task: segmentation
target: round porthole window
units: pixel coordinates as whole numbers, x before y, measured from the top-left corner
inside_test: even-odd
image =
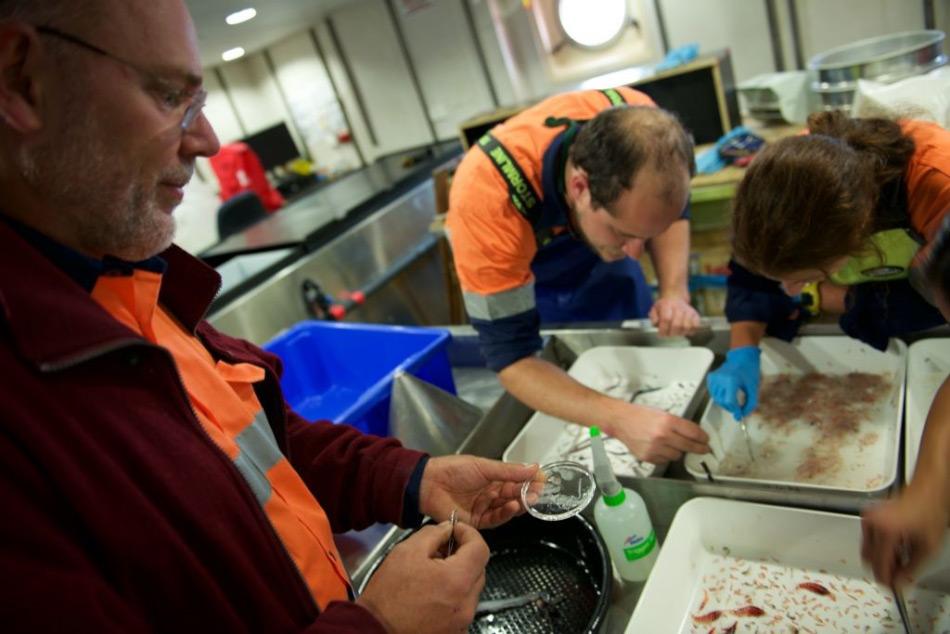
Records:
[[[589,48],[596,48],[608,44],[620,35],[628,21],[627,0],[598,0],[594,2],[587,0],[559,0],[557,6],[558,21],[568,38],[578,45]]]

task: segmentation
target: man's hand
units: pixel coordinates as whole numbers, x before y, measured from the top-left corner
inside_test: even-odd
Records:
[[[881,584],[901,586],[912,580],[912,576],[923,561],[935,555],[941,547],[949,517],[942,488],[911,484],[899,497],[866,510],[862,517],[862,540],[861,557],[871,565],[875,577]]]
[[[693,334],[701,325],[700,315],[686,300],[679,297],[661,297],[654,304],[649,313],[649,317],[652,323],[658,330],[661,336],[681,336]]]
[[[451,556],[444,558],[444,547],[449,538],[451,526],[447,521],[435,526],[425,526],[394,548],[377,570],[356,602],[374,615],[390,634],[435,634],[464,632],[472,621],[479,596],[485,584],[485,569],[489,556],[489,548],[476,529],[460,522],[455,527],[456,549]]]
[[[540,476],[537,465],[525,466],[463,455],[433,458],[429,460],[424,470],[420,488],[420,511],[424,514],[439,520],[448,518],[454,508],[459,510],[459,520],[479,528],[488,528],[500,525],[523,511],[520,501],[520,492],[523,482]]]
[[[604,432],[622,441],[635,456],[641,460],[652,463],[665,463],[679,459],[686,452],[704,454],[710,451],[708,444],[709,437],[697,424],[650,407],[631,404],[627,404],[628,415],[621,419],[603,425]]]

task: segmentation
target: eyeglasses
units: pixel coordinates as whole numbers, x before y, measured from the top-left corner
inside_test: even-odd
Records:
[[[166,79],[131,62],[113,54],[76,36],[48,26],[36,26],[37,32],[54,37],[115,61],[131,69],[144,79],[150,92],[154,94],[162,106],[170,110],[177,110],[184,105],[184,110],[180,124],[180,128],[184,131],[189,129],[206,104],[207,92],[202,89],[195,91],[189,86],[181,87],[175,87]]]

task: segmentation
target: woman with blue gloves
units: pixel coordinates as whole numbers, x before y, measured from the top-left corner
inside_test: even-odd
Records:
[[[950,209],[950,132],[935,124],[913,120],[852,119],[839,112],[822,112],[809,117],[809,134],[784,139],[769,146],[753,161],[738,189],[733,221],[733,255],[727,287],[726,315],[731,325],[731,343],[725,362],[707,378],[713,400],[739,420],[751,413],[757,405],[760,380],[760,341],[766,334],[791,341],[804,320],[820,314],[835,314],[844,332],[883,351],[892,336],[926,329],[945,323],[918,273],[920,257]]]

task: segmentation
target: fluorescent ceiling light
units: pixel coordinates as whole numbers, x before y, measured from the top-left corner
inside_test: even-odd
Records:
[[[558,19],[568,38],[582,46],[589,47],[604,46],[620,34],[627,22],[627,11],[626,0],[598,0],[594,3],[587,0],[559,0],[557,7]]]
[[[253,19],[257,13],[254,8],[248,8],[232,13],[226,17],[226,23],[229,25],[236,25]]]
[[[225,51],[222,55],[222,59],[225,61],[232,61],[241,57],[245,55],[245,49],[241,47],[236,47]]]

